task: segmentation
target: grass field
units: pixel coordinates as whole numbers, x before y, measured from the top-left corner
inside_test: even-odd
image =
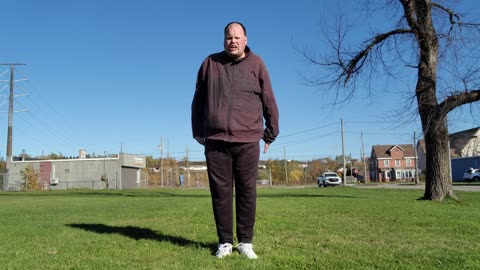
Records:
[[[462,202],[430,202],[416,200],[423,194],[423,190],[360,189],[340,187],[336,188],[259,189],[256,231],[254,242],[255,249],[260,258],[256,260],[247,260],[236,253],[220,261],[213,256],[217,242],[208,190],[171,190],[95,191],[85,190],[54,192],[22,192],[0,193],[0,269],[230,269],[480,269],[480,193],[457,192]]]

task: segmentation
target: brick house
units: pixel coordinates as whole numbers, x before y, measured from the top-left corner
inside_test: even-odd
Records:
[[[369,163],[370,177],[372,181],[385,182],[400,180],[413,180],[415,177],[415,151],[413,145],[409,144],[400,144],[396,145],[373,145]]]

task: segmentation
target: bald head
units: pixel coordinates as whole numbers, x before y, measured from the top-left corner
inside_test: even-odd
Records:
[[[242,27],[245,37],[247,34],[247,32],[245,27],[242,23],[238,22],[231,22],[229,23],[225,26],[224,31],[225,35],[227,33],[227,29],[228,29],[230,25],[235,24],[240,25]]]
[[[240,59],[245,57],[245,48],[247,44],[247,39],[245,27],[241,23],[235,22],[231,22],[225,27],[224,32],[224,48],[226,53],[231,57],[235,59]]]

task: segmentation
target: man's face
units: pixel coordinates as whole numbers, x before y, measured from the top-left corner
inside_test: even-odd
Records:
[[[244,50],[247,43],[247,38],[241,26],[237,24],[231,24],[227,29],[225,34],[224,43],[224,48],[226,53],[231,57],[235,59],[239,59],[244,58],[245,54]]]

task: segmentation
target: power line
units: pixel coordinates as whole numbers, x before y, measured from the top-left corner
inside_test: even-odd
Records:
[[[31,105],[33,105],[32,109],[37,109],[40,113],[34,114],[35,116],[44,115],[47,113],[43,108],[48,108],[60,121],[60,123],[52,126],[48,124],[48,122],[41,120],[44,124],[45,128],[49,131],[52,131],[56,136],[61,137],[62,140],[71,142],[71,138],[73,133],[68,123],[70,122],[64,118],[63,114],[61,114],[45,99],[43,97],[35,86],[34,86],[29,79],[27,82],[30,85],[29,89],[33,90],[32,93],[36,94],[36,98],[34,99],[29,95],[27,95],[27,99],[31,101]],[[42,103],[41,105],[36,101],[40,100]],[[42,109],[45,113],[41,113]],[[19,88],[22,89],[26,92],[22,87]],[[59,129],[60,126],[63,129]]]
[[[330,123],[322,126],[309,129],[300,131],[295,133],[293,133],[286,135],[281,135],[276,139],[282,139],[288,137],[293,136],[304,133],[311,131],[317,130],[323,128],[337,124],[338,123]]]

